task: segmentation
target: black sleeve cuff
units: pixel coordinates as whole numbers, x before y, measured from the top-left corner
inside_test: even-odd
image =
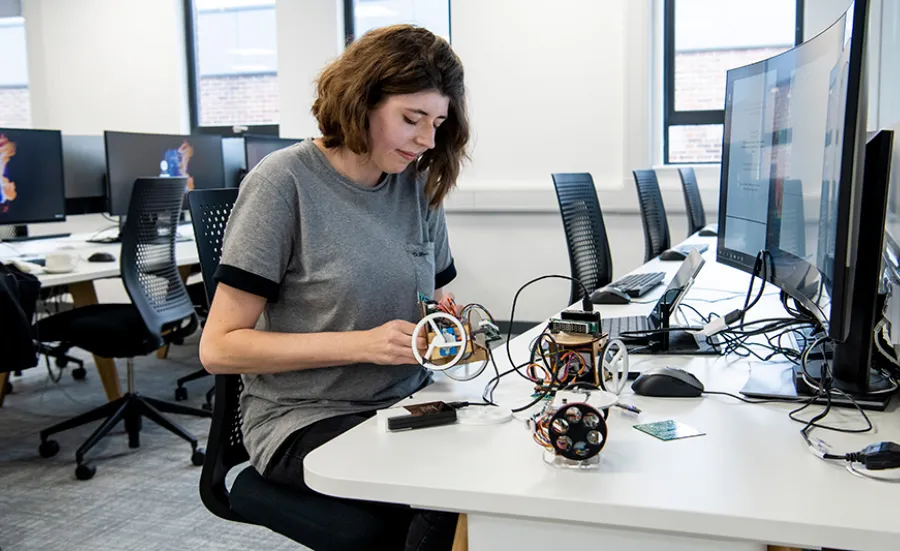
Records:
[[[214,277],[215,282],[223,283],[248,293],[266,298],[268,302],[277,302],[280,288],[280,284],[272,281],[260,276],[239,268],[225,264],[220,264],[217,268]]]
[[[435,289],[439,289],[445,286],[449,283],[456,278],[457,274],[453,260],[451,258],[451,262],[449,266],[435,276]]]

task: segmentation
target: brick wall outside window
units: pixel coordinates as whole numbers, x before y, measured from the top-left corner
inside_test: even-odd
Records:
[[[259,124],[277,124],[279,120],[279,98],[277,74],[260,75],[204,76],[199,78],[199,114],[201,126],[228,126],[236,124],[248,125]]]
[[[23,87],[16,87],[0,88],[0,126],[11,128],[30,128],[31,122],[29,92],[27,85]]]
[[[771,57],[785,51],[789,47],[775,47],[773,48],[749,48],[743,49],[676,52],[675,69],[675,94],[676,110],[718,110],[724,108],[725,80],[727,70],[745,65]],[[699,125],[671,127],[669,133],[669,161],[673,163],[684,162],[719,162],[721,155],[722,125]]]

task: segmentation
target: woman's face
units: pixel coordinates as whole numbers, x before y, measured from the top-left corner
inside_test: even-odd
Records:
[[[446,120],[449,107],[449,98],[433,90],[411,94],[390,96],[369,114],[369,135],[371,147],[371,160],[383,173],[401,173],[421,154],[435,146],[435,130]]]

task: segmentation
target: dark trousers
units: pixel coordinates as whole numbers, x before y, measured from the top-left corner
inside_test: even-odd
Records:
[[[449,551],[452,547],[458,515],[454,513],[418,510],[401,505],[352,500],[359,505],[363,505],[374,514],[384,518],[388,527],[390,547],[407,551]],[[302,462],[305,456],[313,450],[375,415],[373,411],[325,419],[296,431],[283,443],[271,460],[264,475],[269,480],[302,492],[315,492],[305,484]]]

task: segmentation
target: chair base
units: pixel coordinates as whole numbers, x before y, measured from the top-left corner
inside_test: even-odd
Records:
[[[120,398],[73,418],[60,423],[40,432],[41,444],[39,450],[42,457],[51,457],[59,451],[59,445],[54,441],[48,439],[51,435],[71,429],[99,420],[105,419],[82,445],[76,450],[76,475],[79,480],[86,480],[93,476],[95,469],[85,461],[85,455],[120,422],[124,421],[129,440],[129,447],[136,448],[140,446],[140,432],[143,418],[147,418],[190,443],[192,448],[192,463],[197,466],[202,465],[205,454],[203,448],[199,448],[197,439],[183,428],[169,420],[163,413],[173,413],[210,418],[210,413],[206,411],[150,398],[131,392]]]
[[[181,378],[177,379],[177,385],[174,396],[176,401],[185,401],[188,397],[187,389],[183,386],[188,382],[202,378],[211,374],[204,369],[201,369]],[[215,392],[215,387],[213,386],[206,394],[206,400],[202,407],[206,411],[212,411],[212,402]]]

